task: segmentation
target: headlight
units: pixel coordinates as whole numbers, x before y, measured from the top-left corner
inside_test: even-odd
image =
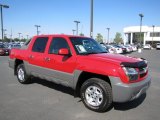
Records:
[[[138,73],[136,69],[137,68],[124,67],[122,67],[124,71],[128,77],[130,81],[135,80],[139,79],[138,78]]]

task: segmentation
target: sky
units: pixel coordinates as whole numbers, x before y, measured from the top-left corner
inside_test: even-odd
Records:
[[[5,33],[9,38],[12,32],[13,39],[19,37],[18,33],[22,33],[21,37],[22,36],[26,39],[28,34],[30,38],[36,34],[36,29],[35,25],[40,25],[41,27],[39,28],[40,34],[73,34],[72,29],[76,29],[76,24],[72,21],[76,20],[80,21],[79,28],[79,33],[83,33],[85,36],[89,36],[90,32],[90,0],[0,0],[0,4],[9,5],[9,9],[3,8],[3,17],[4,27],[7,31]],[[114,39],[116,32],[120,32],[123,38],[123,28],[129,26],[138,26],[140,23],[140,19],[139,14],[141,13],[144,15],[142,24],[149,26],[155,25],[156,26],[160,26],[160,0],[94,0],[94,15],[93,22],[94,20],[93,33],[94,37],[96,37],[97,33],[101,33],[106,40],[108,33],[106,28],[110,28],[110,33],[109,35],[111,40]]]

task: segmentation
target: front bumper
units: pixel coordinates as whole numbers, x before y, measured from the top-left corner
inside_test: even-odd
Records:
[[[121,82],[120,78],[116,77],[110,77],[111,82],[112,86],[113,100],[115,102],[124,102],[131,101],[139,97],[143,94],[146,93],[146,92],[149,87],[151,83],[151,77],[148,75],[146,79],[142,81],[136,83],[126,84]]]

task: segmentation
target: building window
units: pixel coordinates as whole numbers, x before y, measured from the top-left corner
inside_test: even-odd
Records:
[[[160,32],[153,32],[155,33],[151,32],[150,35],[150,37],[160,37]]]

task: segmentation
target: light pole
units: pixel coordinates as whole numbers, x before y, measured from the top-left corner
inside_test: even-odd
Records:
[[[141,33],[142,25],[142,18],[145,16],[143,14],[139,14],[140,18],[140,44],[142,41],[142,37]]]
[[[107,28],[108,32],[108,38],[107,42],[109,45],[110,40],[109,42],[109,32],[110,28]]]
[[[19,35],[19,41],[20,39],[20,35],[23,33],[18,33]]]
[[[5,38],[6,36],[5,31],[6,33],[7,29],[3,29],[3,34]],[[3,39],[4,39],[4,38],[3,37]]]
[[[3,34],[5,35],[3,36],[7,38],[7,34]]]
[[[2,36],[4,35],[3,32],[3,9],[1,8],[9,8],[9,6],[8,5],[4,5],[0,4],[1,10],[1,25],[2,37],[2,42],[4,37]]]
[[[27,41],[29,37],[29,35],[25,35],[27,36]]]
[[[11,43],[12,41],[12,30],[11,28],[10,40]]]
[[[76,30],[78,36],[78,24],[81,22],[76,20],[74,21],[76,24]]]
[[[93,38],[93,0],[91,0],[91,9],[90,22],[90,37]]]
[[[152,25],[153,29],[152,38],[152,48],[153,46],[153,41],[154,33],[154,29],[155,25]]]
[[[74,32],[77,30],[72,29],[73,34],[74,36]]]
[[[39,33],[38,28],[42,26],[39,25],[35,25],[35,26],[37,29],[37,35],[39,35]]]

